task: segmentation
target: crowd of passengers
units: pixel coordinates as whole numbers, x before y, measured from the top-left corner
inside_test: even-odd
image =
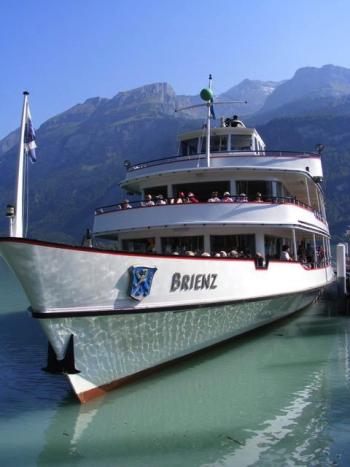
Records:
[[[297,252],[298,263],[299,262],[306,266],[311,268],[315,267],[315,263],[317,266],[321,266],[325,264],[327,260],[325,254],[324,248],[321,246],[316,247],[316,259],[315,257],[314,250],[310,243],[305,246],[302,242],[298,247]],[[290,247],[287,245],[283,245],[282,250],[280,255],[280,259],[286,261],[293,261],[290,251]]]
[[[188,191],[187,196],[184,192],[180,192],[176,198],[165,199],[162,194],[157,195],[153,200],[152,194],[147,194],[145,198],[141,203],[141,207],[147,207],[171,204],[195,204],[200,202],[194,193]],[[244,193],[242,193],[238,196],[232,196],[228,191],[224,192],[221,198],[218,191],[213,191],[207,201],[207,202],[212,203],[232,203],[236,202],[241,203],[248,203],[248,196]],[[133,208],[129,201],[130,200],[125,199],[119,206],[118,204],[118,209],[128,209]],[[258,202],[260,203],[264,201],[260,192],[258,192],[255,197],[254,202]]]
[[[215,257],[241,259],[254,259],[259,267],[266,266],[268,260],[272,259],[274,260],[295,261],[290,252],[290,247],[287,245],[283,245],[281,251],[280,255],[268,256],[266,260],[263,255],[259,252],[254,255],[247,249],[241,250],[235,249],[228,251],[223,250],[210,253],[205,251],[203,252],[198,250],[194,251],[189,250],[183,251],[175,250],[170,254],[178,256],[188,256]],[[298,247],[297,254],[297,261],[301,263],[306,267],[313,268],[316,266],[323,266],[326,262],[325,252],[322,246],[318,246],[316,249],[316,264],[315,259],[314,250],[310,243],[305,246],[302,242]]]
[[[171,253],[172,255],[191,256],[213,257],[230,258],[252,259],[253,257],[249,251],[250,250],[232,250],[228,252],[222,250],[218,252],[208,253],[210,252],[192,251],[191,250],[181,251],[176,250]]]

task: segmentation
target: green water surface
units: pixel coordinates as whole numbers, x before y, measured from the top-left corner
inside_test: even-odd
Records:
[[[12,274],[0,262],[0,466],[7,466],[155,466],[311,466],[350,465],[350,319],[330,295],[294,316],[168,367],[83,406],[76,401],[64,376],[47,374],[41,371],[46,362],[46,341],[37,322],[26,312],[26,298]]]

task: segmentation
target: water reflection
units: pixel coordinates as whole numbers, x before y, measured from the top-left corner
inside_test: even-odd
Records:
[[[53,465],[59,458],[62,465],[114,465],[151,466],[277,465],[329,465],[335,462],[340,466],[349,453],[341,454],[341,448],[331,451],[333,440],[329,429],[331,412],[329,374],[337,361],[344,369],[338,368],[338,384],[345,388],[339,377],[344,374],[345,354],[339,356],[339,346],[344,347],[340,340],[344,335],[344,327],[349,325],[347,318],[328,318],[326,304],[322,303],[310,308],[296,317],[261,331],[195,357],[120,389],[104,398],[80,407],[65,403],[58,409],[46,434],[45,446],[39,457],[39,465]]]

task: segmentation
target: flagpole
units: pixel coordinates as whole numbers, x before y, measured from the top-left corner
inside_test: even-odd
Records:
[[[209,169],[210,165],[210,138],[211,126],[210,122],[211,116],[211,108],[212,102],[209,100],[207,103],[207,128],[206,147],[206,152],[207,166]],[[209,89],[211,92],[212,82],[212,76],[210,73],[209,78]]]
[[[18,154],[17,167],[16,197],[15,208],[15,212],[13,222],[12,236],[14,237],[23,238],[23,232],[24,204],[24,168],[25,159],[24,143],[26,120],[28,102],[28,98],[29,92],[25,91],[23,93],[24,97],[23,104],[22,116],[20,132],[20,141]]]

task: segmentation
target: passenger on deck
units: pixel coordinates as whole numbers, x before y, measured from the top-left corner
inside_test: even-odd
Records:
[[[281,260],[288,261],[292,261],[290,254],[289,246],[287,245],[283,245],[280,257]]]
[[[175,203],[173,204],[182,204],[184,202],[185,194],[183,192],[179,192],[178,195],[179,196],[175,199]]]
[[[311,266],[314,262],[314,250],[311,245],[311,244],[308,243],[306,247],[306,252],[305,250],[307,261]]]
[[[263,202],[262,196],[260,192],[257,192],[255,202],[261,203],[262,202]]]
[[[233,202],[233,198],[232,200],[230,193],[227,191],[228,192],[224,192],[223,197],[223,202],[226,203],[231,203]]]
[[[255,258],[256,266],[259,267],[264,267],[265,263],[264,257],[263,256],[260,252],[256,252]]]
[[[220,251],[220,257],[227,258],[228,256],[226,252],[227,251],[222,251],[224,250]]]
[[[243,125],[242,121],[239,120],[237,115],[234,115],[232,120],[231,121],[231,127],[238,127],[243,126]]]
[[[213,193],[212,191],[211,198],[208,199],[208,202],[211,203],[221,202],[221,200],[218,196],[218,192],[216,191],[214,191]]]
[[[237,258],[239,257],[239,253],[235,250],[231,250],[229,254],[230,257],[233,258]]]
[[[156,204],[157,206],[161,205],[165,205],[167,204],[165,200],[164,201],[163,196],[164,195],[160,194],[156,196],[157,202],[156,200]]]
[[[319,265],[323,265],[324,263],[325,258],[325,254],[324,250],[322,246],[319,246],[317,249],[317,260]]]
[[[133,207],[129,204],[129,200],[125,199],[127,200],[124,200],[121,204],[121,209],[123,210],[127,209],[131,209]]]
[[[185,250],[185,256],[195,256],[195,253],[192,251],[191,250],[187,250],[186,252]]]
[[[210,257],[211,256],[210,253],[206,252],[205,250],[201,255],[203,257]]]
[[[247,195],[245,193],[241,193],[238,198],[237,202],[243,203],[247,203],[248,201]]]
[[[151,194],[147,194],[145,198],[144,202],[143,202],[140,204],[144,207],[148,207],[156,205],[155,204],[153,200],[152,201],[152,196]]]
[[[192,192],[190,192],[188,193],[188,197],[189,203],[195,204],[200,202],[199,201],[196,197]]]

